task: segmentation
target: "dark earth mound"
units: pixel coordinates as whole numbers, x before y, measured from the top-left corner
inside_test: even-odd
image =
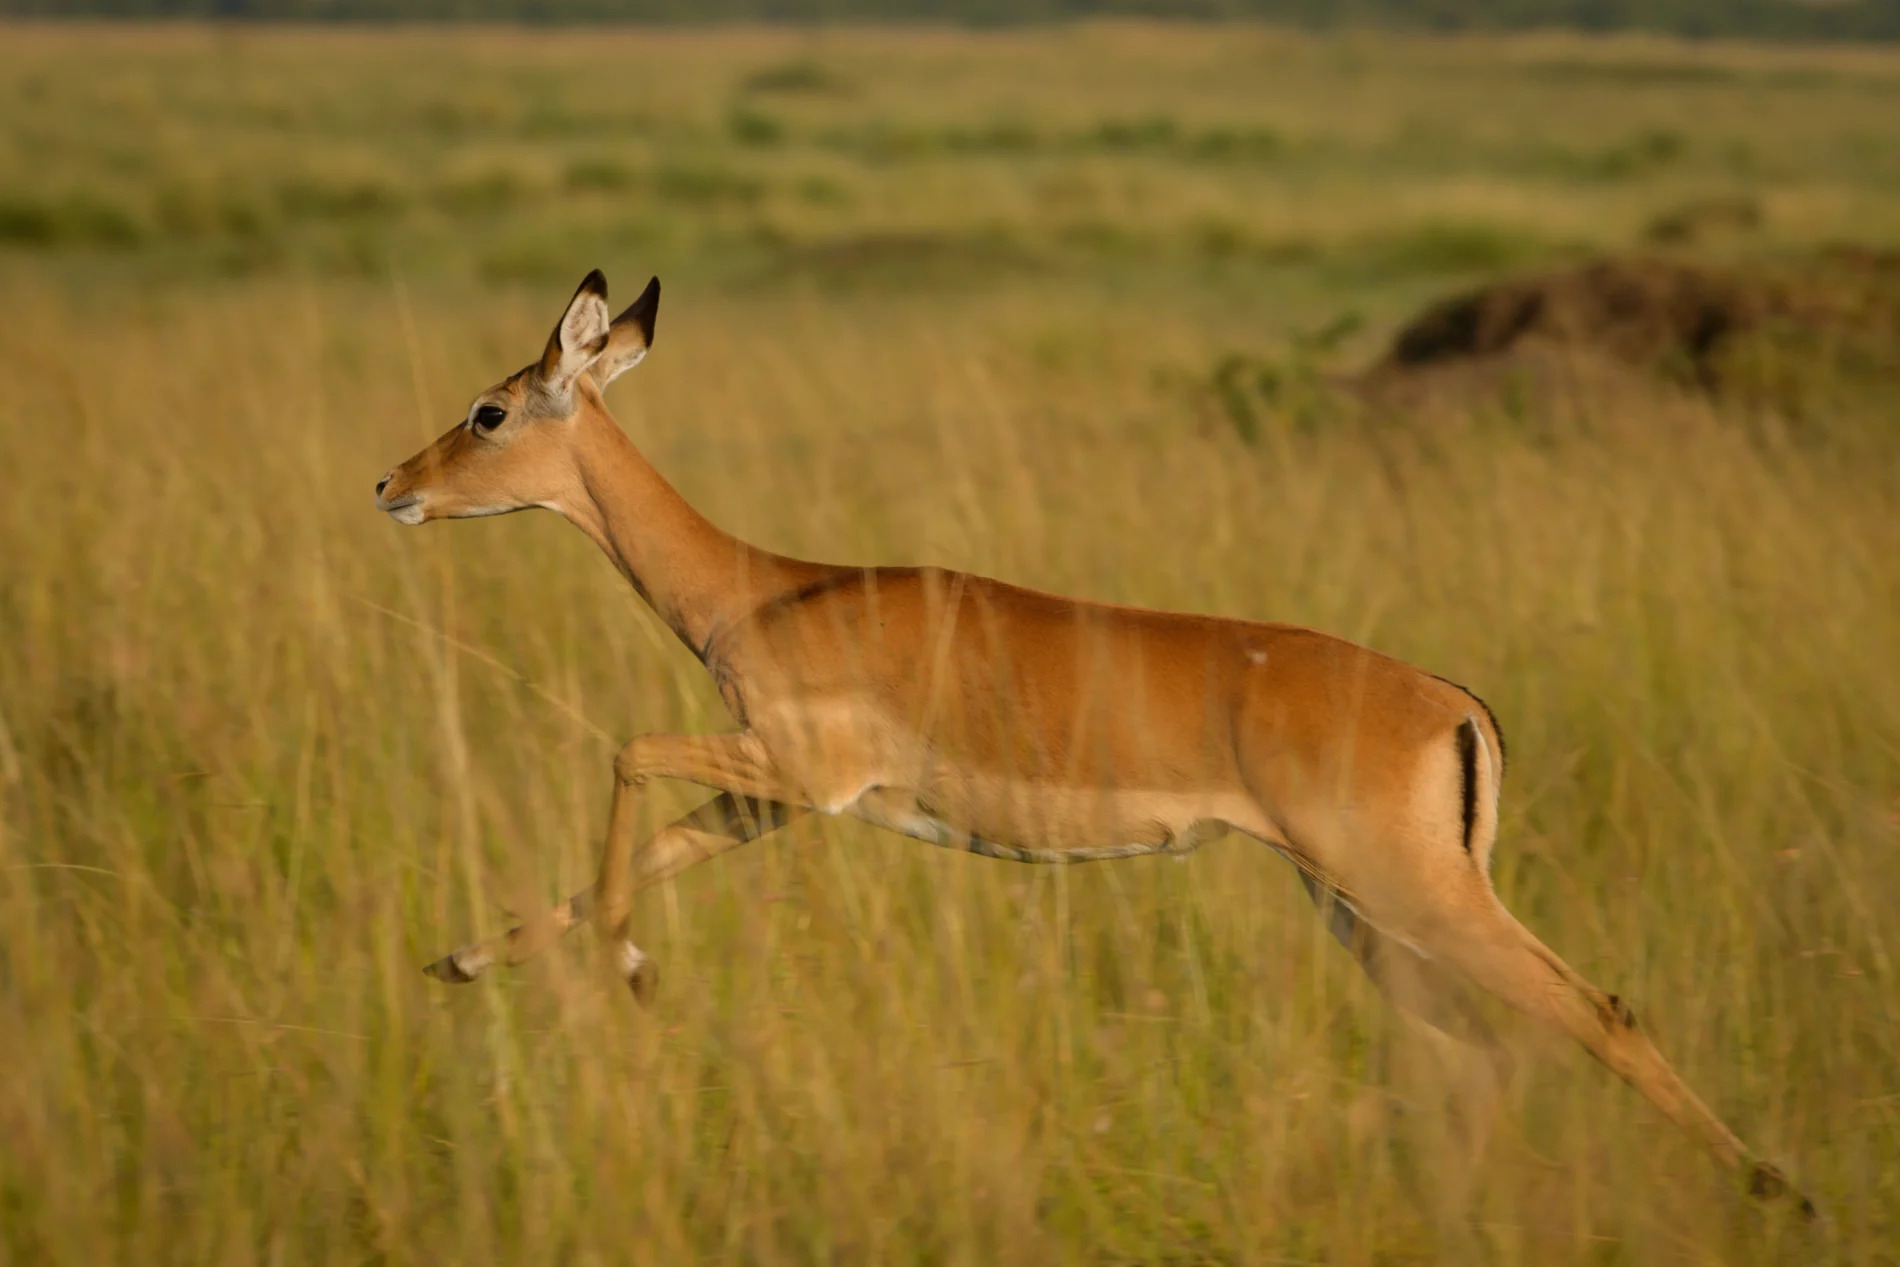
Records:
[[[1732,337],[1792,311],[1793,299],[1777,284],[1702,267],[1657,259],[1611,257],[1571,270],[1505,280],[1436,302],[1399,331],[1375,373],[1408,372],[1448,363],[1506,356],[1532,341],[1592,349],[1637,365],[1679,364],[1692,368],[1698,378],[1711,378],[1715,353]]]
[[[1866,415],[1868,402],[1889,419],[1900,383],[1900,251],[1867,246],[1838,246],[1750,262],[1717,263],[1641,254],[1608,256],[1574,267],[1509,277],[1432,303],[1401,328],[1373,364],[1358,372],[1334,372],[1325,364],[1331,348],[1357,329],[1356,316],[1302,337],[1278,356],[1232,352],[1186,382],[1210,423],[1225,422],[1244,442],[1254,443],[1279,420],[1304,431],[1347,417],[1415,420],[1427,414],[1467,416],[1501,403],[1509,416],[1588,419],[1607,403],[1687,392],[1804,428],[1830,428],[1835,418]]]
[[[1607,257],[1575,268],[1506,279],[1433,303],[1399,331],[1368,378],[1389,381],[1452,366],[1504,361],[1527,353],[1574,352],[1668,373],[1714,391],[1723,385],[1735,346],[1747,336],[1829,335],[1875,350],[1893,350],[1900,327],[1900,254],[1863,248],[1835,248],[1795,263],[1742,269],[1643,256]]]

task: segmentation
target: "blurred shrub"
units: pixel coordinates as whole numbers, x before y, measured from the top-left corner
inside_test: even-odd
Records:
[[[132,246],[146,237],[146,227],[126,209],[100,195],[84,191],[75,191],[53,197],[24,193],[0,193],[0,242],[33,247],[75,246]]]
[[[1205,130],[1193,136],[1185,147],[1192,157],[1213,162],[1245,162],[1265,160],[1281,156],[1286,148],[1284,140],[1278,132],[1268,127],[1252,127],[1240,128],[1223,127]]]
[[[624,191],[637,183],[637,176],[630,167],[612,158],[601,156],[585,156],[570,161],[565,169],[564,182],[568,189],[586,192]]]
[[[813,60],[798,58],[775,63],[753,70],[741,80],[741,90],[753,93],[813,94],[841,93],[849,90],[849,83],[834,71]]]
[[[1257,445],[1275,422],[1295,432],[1311,433],[1329,418],[1344,416],[1351,403],[1325,365],[1365,324],[1362,314],[1348,309],[1314,330],[1293,333],[1285,347],[1272,355],[1233,351],[1220,355],[1205,374],[1187,380],[1189,397],[1198,402],[1203,412],[1212,411],[1245,445]]]
[[[1748,232],[1762,228],[1766,218],[1760,200],[1748,195],[1726,195],[1695,199],[1681,203],[1653,217],[1644,228],[1643,236],[1647,241],[1660,245],[1680,245],[1696,242],[1727,232]]]
[[[1523,263],[1552,253],[1549,241],[1520,229],[1488,223],[1456,221],[1430,221],[1360,241],[1351,252],[1352,267],[1375,275],[1450,274],[1496,269]]]
[[[1172,147],[1180,134],[1176,122],[1169,116],[1154,115],[1136,119],[1115,119],[1105,120],[1096,125],[1088,139],[1097,147],[1110,150],[1133,150]]]
[[[1603,180],[1621,180],[1646,175],[1676,163],[1686,155],[1689,146],[1682,134],[1672,129],[1649,129],[1597,155],[1592,173]]]
[[[842,183],[828,176],[814,174],[800,177],[794,187],[795,194],[802,201],[813,206],[836,207],[848,205],[851,200],[850,192]]]
[[[778,118],[750,108],[739,105],[728,114],[726,129],[729,136],[741,146],[760,148],[778,146],[786,140],[786,128]]]

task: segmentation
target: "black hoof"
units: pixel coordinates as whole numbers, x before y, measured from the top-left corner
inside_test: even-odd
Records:
[[[1756,1163],[1750,1172],[1748,1182],[1748,1190],[1751,1196],[1764,1200],[1786,1199],[1793,1203],[1804,1220],[1815,1221],[1819,1217],[1817,1209],[1811,1201],[1792,1187],[1784,1175],[1775,1167],[1766,1163]]]
[[[636,1000],[643,1005],[650,1004],[657,989],[659,977],[657,969],[651,960],[644,959],[626,977],[628,985]]]
[[[465,984],[476,980],[475,976],[464,971],[457,963],[452,953],[424,967],[423,972],[428,976],[441,981],[453,984]]]

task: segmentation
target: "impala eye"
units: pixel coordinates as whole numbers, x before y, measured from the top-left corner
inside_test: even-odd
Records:
[[[500,406],[489,404],[480,406],[473,414],[472,422],[475,427],[484,432],[491,431],[507,417],[507,410]]]

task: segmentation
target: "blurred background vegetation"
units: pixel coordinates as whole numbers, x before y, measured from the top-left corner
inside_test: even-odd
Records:
[[[1686,40],[1652,32],[1410,33],[1108,21],[1025,26],[600,27],[20,23],[0,31],[0,975],[0,1258],[20,1262],[641,1262],[1889,1262],[1900,1237],[1900,986],[1888,912],[1900,907],[1900,54],[1878,45]],[[1829,1211],[1826,1240],[1755,1208],[1650,1109],[1588,1062],[1513,1029],[1525,1059],[1490,1155],[1465,1164],[1433,1133],[1442,1094],[1278,861],[1227,841],[1190,859],[1037,870],[932,850],[842,823],[805,823],[641,898],[642,941],[664,973],[658,1005],[634,1010],[584,943],[452,992],[416,968],[590,875],[616,744],[637,731],[730,725],[702,674],[579,536],[547,515],[399,530],[371,509],[372,483],[536,351],[576,281],[599,265],[623,302],[654,272],[667,284],[656,350],[610,401],[653,460],[717,521],[770,548],[842,561],[939,563],[1105,599],[1319,625],[1468,683],[1496,707],[1512,747],[1496,881],[1510,906],[1583,972],[1626,998],[1690,1082]],[[1886,33],[1893,5],[1724,4],[1721,31]],[[1483,8],[1484,19],[1685,25],[1687,5]],[[655,788],[653,821],[699,797]]]
[[[1111,17],[1268,21],[1323,27],[1376,25],[1446,30],[1473,29],[1571,28],[1589,31],[1652,30],[1697,37],[1728,36],[1824,39],[1892,39],[1900,35],[1900,4],[1893,0],[0,0],[0,15],[45,16],[177,17],[317,21],[485,20],[542,23],[621,21],[925,22],[1006,25]]]
[[[1254,302],[1263,282],[1384,308],[1431,292],[1447,279],[1650,243],[1761,252],[1892,240],[1900,153],[1890,142],[1900,83],[1886,54],[1844,47],[1804,52],[1542,35],[1480,41],[1410,43],[1363,33],[1322,38],[1236,27],[1212,34],[1113,25],[1052,27],[1019,34],[572,32],[310,29],[290,37],[252,26],[14,30],[0,102],[0,243],[22,261],[91,257],[140,275],[235,276],[290,267],[376,279],[397,273],[543,285],[566,280],[576,260],[636,254],[671,273],[724,285],[988,284],[1029,274],[1097,288],[1142,279]]]

